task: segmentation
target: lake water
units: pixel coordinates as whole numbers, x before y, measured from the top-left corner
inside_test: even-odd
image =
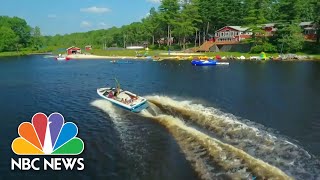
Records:
[[[230,62],[230,66],[194,67],[189,62],[171,61],[154,62],[150,61],[135,61],[131,64],[114,64],[106,60],[85,60],[61,62],[39,56],[0,58],[0,115],[2,124],[0,128],[1,141],[0,146],[0,179],[18,178],[51,179],[55,180],[68,178],[81,179],[93,178],[98,179],[160,179],[247,179],[251,177],[266,178],[291,176],[297,179],[320,179],[320,62]],[[75,122],[80,130],[78,136],[85,142],[85,151],[79,156],[85,159],[85,171],[10,171],[10,158],[18,158],[11,150],[11,143],[18,136],[17,129],[20,123],[30,120],[36,112],[42,112],[48,115],[54,112],[59,112],[64,115],[66,121]],[[151,107],[137,115],[115,107],[98,97],[96,88],[115,85],[114,78],[119,80],[122,88],[147,97]]]

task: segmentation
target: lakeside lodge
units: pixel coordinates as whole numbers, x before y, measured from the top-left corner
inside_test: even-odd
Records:
[[[199,48],[195,49],[196,52],[222,52],[220,51],[226,52],[230,51],[247,52],[250,50],[251,46],[252,45],[240,43],[245,40],[252,38],[253,33],[251,32],[249,27],[235,26],[226,26],[217,30],[213,36],[211,34],[211,38],[207,39]],[[298,24],[301,28],[306,41],[316,41],[317,36],[316,31],[317,28],[315,22],[302,22]],[[256,36],[261,36],[272,37],[277,31],[277,23],[268,23],[258,26],[265,32],[262,34],[256,34]]]

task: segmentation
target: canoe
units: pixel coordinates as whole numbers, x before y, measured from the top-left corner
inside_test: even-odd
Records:
[[[113,104],[114,105],[126,110],[128,110],[132,112],[138,113],[144,109],[148,108],[148,103],[146,99],[142,97],[128,91],[123,91],[125,90],[120,89],[120,93],[116,96],[114,96],[114,92],[117,90],[115,88],[105,87],[103,88],[98,88],[97,91],[98,95],[103,98],[107,100]]]
[[[192,65],[197,66],[208,66],[217,65],[217,61],[215,60],[192,60],[191,63]]]

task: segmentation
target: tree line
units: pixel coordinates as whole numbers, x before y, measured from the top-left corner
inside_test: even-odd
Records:
[[[166,49],[170,46],[172,48],[184,49],[190,47],[197,46],[214,34],[216,30],[228,25],[248,26],[255,36],[247,42],[253,44],[252,51],[257,51],[275,52],[279,51],[290,52],[300,51],[303,47],[305,43],[301,33],[302,31],[298,24],[304,21],[314,21],[317,25],[317,41],[319,44],[320,30],[320,4],[319,0],[219,0],[162,0],[158,8],[151,8],[149,14],[139,22],[135,22],[121,27],[114,27],[107,29],[96,30],[83,33],[75,33],[63,35],[47,36],[41,38],[40,29],[29,27],[23,19],[15,18],[0,17],[0,26],[5,21],[7,26],[1,26],[0,35],[0,51],[29,46],[35,47],[44,46],[51,46],[60,47],[76,45],[82,47],[86,45],[92,45],[96,48],[109,47],[125,47],[131,45],[140,45],[147,42],[151,48]],[[265,23],[278,23],[277,27],[278,31],[274,37],[263,36],[263,32],[258,26]],[[165,40],[174,38],[174,42]],[[158,40],[164,40],[161,45]],[[9,39],[9,42],[3,43]]]
[[[63,36],[59,35],[47,37],[47,42],[51,45],[80,45],[91,44],[100,47],[109,47],[113,46],[122,47],[147,43],[153,48],[167,48],[171,46],[184,49],[188,47],[197,46],[205,41],[210,35],[213,36],[216,30],[228,25],[237,25],[249,27],[253,34],[260,34],[260,36],[255,36],[247,43],[253,43],[252,51],[257,52],[261,51],[272,52],[282,51],[287,52],[293,52],[302,50],[304,43],[301,29],[298,24],[305,21],[314,21],[319,27],[320,21],[320,2],[317,0],[222,0],[162,0],[158,8],[151,8],[149,14],[139,22],[132,23],[119,28],[115,27],[105,30],[98,30],[85,33],[76,33]],[[258,26],[265,23],[278,23],[277,32],[274,37],[261,36],[264,32]],[[160,45],[159,40],[162,38],[171,40],[174,36],[174,44],[170,41],[163,41],[164,45]],[[319,43],[320,31],[318,27],[317,32],[318,38],[317,42]]]
[[[38,27],[33,28],[27,24],[27,22],[23,19],[16,17],[0,16],[0,52],[9,51],[18,51],[28,48],[26,49],[32,50],[36,50],[43,46],[43,41],[44,37],[41,36],[40,28]]]

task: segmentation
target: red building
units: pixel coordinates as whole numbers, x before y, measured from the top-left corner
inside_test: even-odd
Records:
[[[305,38],[305,40],[314,41],[315,41],[317,37],[316,30],[316,24],[312,22],[302,22],[299,24],[302,29],[303,29],[303,33]]]
[[[251,38],[252,34],[253,33],[249,31],[249,28],[238,26],[226,26],[220,29],[215,32],[215,40],[216,44],[236,44],[245,39]]]
[[[88,51],[92,50],[92,46],[91,45],[87,45],[86,47],[85,45],[85,50]]]
[[[80,48],[73,46],[71,47],[70,47],[66,50],[68,55],[75,54],[81,54],[81,48]]]
[[[277,30],[276,26],[275,28],[276,24],[274,23],[270,23],[262,25],[262,29],[265,31],[265,36],[273,36]]]

